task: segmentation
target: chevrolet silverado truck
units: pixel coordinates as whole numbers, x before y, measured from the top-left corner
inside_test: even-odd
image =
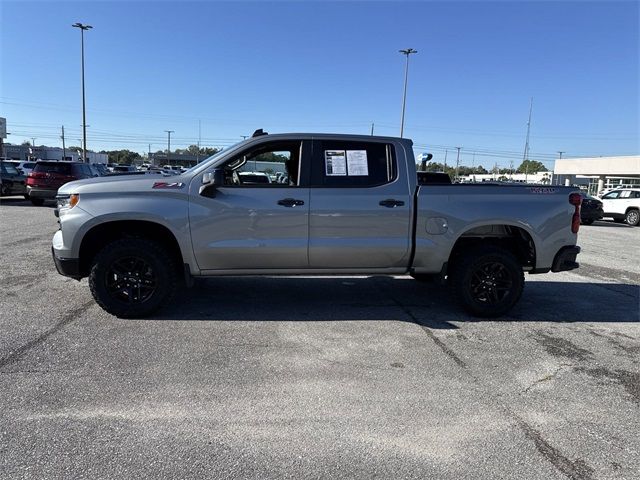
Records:
[[[581,196],[574,188],[557,186],[496,184],[419,184],[411,140],[391,137],[321,134],[267,134],[259,130],[250,138],[221,151],[178,176],[166,178],[134,177],[103,177],[67,183],[59,189],[57,214],[60,228],[53,237],[52,254],[58,273],[78,280],[87,277],[94,300],[106,311],[120,317],[146,317],[167,303],[181,281],[189,285],[198,277],[241,275],[409,275],[420,281],[436,278],[450,284],[455,296],[466,310],[476,316],[493,317],[505,314],[521,297],[525,275],[576,269]],[[274,180],[261,182],[245,172],[261,172]]]

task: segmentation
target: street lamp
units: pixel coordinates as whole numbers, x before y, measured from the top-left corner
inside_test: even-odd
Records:
[[[404,83],[404,87],[402,109],[401,124],[400,135],[401,139],[403,137],[403,133],[405,112],[406,99],[407,85],[408,75],[409,55],[417,52],[418,51],[411,48],[405,49],[399,50],[400,53],[406,55],[405,76]]]
[[[81,32],[81,59],[82,81],[82,96],[83,136],[83,161],[87,163],[86,150],[86,120],[85,97],[85,87],[84,64],[84,31],[94,27],[77,22],[71,27],[79,28]]]

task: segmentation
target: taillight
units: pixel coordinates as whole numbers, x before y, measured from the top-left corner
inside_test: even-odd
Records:
[[[569,203],[575,207],[575,209],[572,217],[571,228],[572,233],[578,233],[580,225],[580,212],[582,200],[582,196],[578,193],[571,193],[569,196]]]

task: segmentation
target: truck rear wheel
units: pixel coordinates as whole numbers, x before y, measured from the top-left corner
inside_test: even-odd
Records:
[[[169,254],[157,243],[145,239],[135,238],[127,238],[115,241],[109,244],[98,253],[93,263],[89,277],[89,286],[95,301],[107,312],[122,318],[137,318],[146,316],[158,310],[170,300],[176,288],[176,273]]]
[[[524,287],[524,275],[522,267],[514,255],[509,251],[493,246],[480,246],[465,253],[454,261],[450,273],[451,283],[454,293],[461,302],[464,308],[472,315],[480,317],[498,317],[509,311],[518,302]]]

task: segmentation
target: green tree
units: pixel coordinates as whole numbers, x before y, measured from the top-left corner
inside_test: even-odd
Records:
[[[128,164],[132,164],[136,161],[142,160],[142,156],[137,152],[132,151],[125,149],[121,150],[117,150],[107,151],[104,150],[98,153],[106,153],[108,156],[108,163]]]
[[[544,164],[538,161],[532,160],[524,160],[517,170],[518,173],[526,173],[531,174],[539,172],[547,172],[548,170],[544,165]]]

